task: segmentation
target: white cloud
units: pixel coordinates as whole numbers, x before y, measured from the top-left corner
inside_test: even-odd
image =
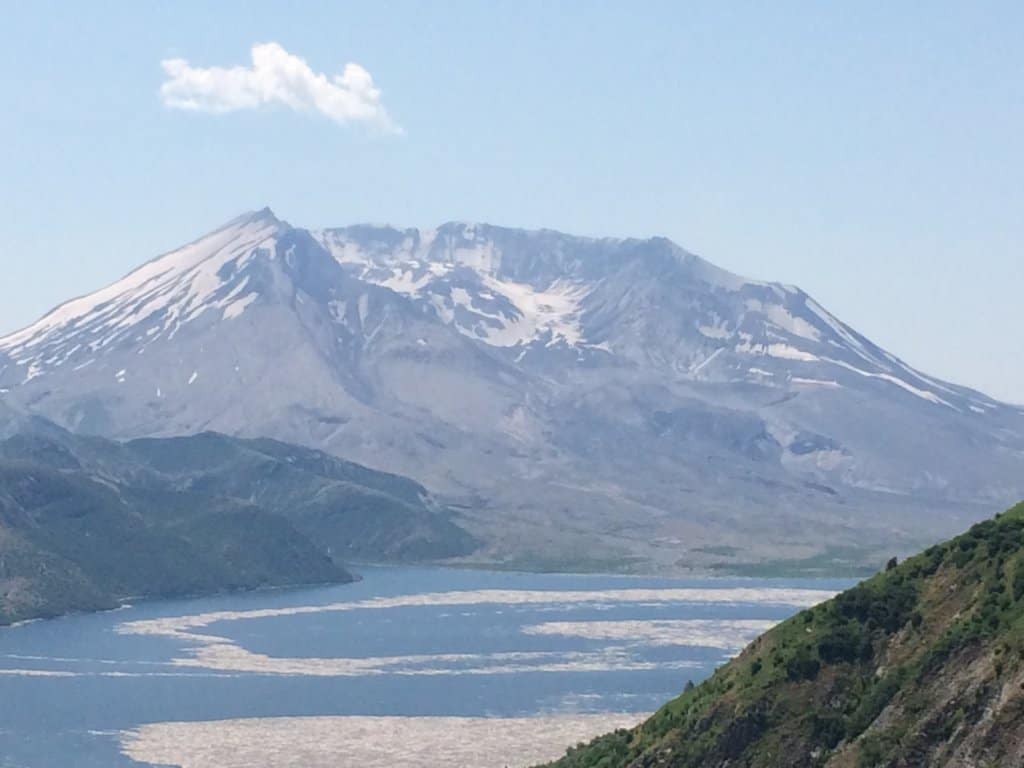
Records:
[[[379,89],[375,87],[370,73],[358,64],[348,63],[341,74],[332,76],[314,72],[305,60],[288,52],[279,44],[271,42],[252,46],[252,67],[193,67],[184,59],[166,59],[160,63],[169,79],[161,85],[161,98],[166,106],[177,109],[221,113],[275,104],[299,111],[317,111],[339,123],[364,123],[388,133],[402,133],[401,129],[394,124],[381,102]]]

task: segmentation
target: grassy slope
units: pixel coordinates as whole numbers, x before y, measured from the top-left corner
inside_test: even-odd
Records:
[[[765,766],[993,766],[1024,765],[1024,503],[958,537],[884,571],[823,604],[799,614],[769,631],[703,683],[672,701],[636,730],[613,733],[572,751],[554,765],[561,768]]]

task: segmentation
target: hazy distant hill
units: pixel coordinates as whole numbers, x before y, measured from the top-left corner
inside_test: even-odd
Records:
[[[876,559],[895,549],[912,551],[1024,497],[1024,412],[916,370],[845,325],[797,287],[748,280],[724,271],[664,239],[596,239],[459,222],[428,230],[365,226],[320,230],[294,228],[265,210],[242,216],[203,238],[145,264],[107,288],[66,303],[25,329],[0,339],[0,397],[81,432],[123,438],[216,432],[283,439],[414,478],[458,506],[484,546],[474,559],[532,567],[663,568],[785,562],[784,567],[829,568]]]
[[[720,768],[739,766],[773,768],[823,766],[849,768],[930,766],[936,768],[1024,765],[1024,503],[857,586],[769,631],[704,683],[678,697],[635,731],[621,731],[569,752],[554,768]]]
[[[113,606],[129,595],[168,596],[261,586],[346,581],[352,577],[340,562],[351,559],[417,561],[469,553],[476,544],[418,485],[406,479],[369,470],[322,453],[267,440],[245,441],[210,433],[166,440],[140,440],[122,444],[100,438],[76,436],[40,419],[19,420],[4,427],[0,416],[0,484],[0,622]]]

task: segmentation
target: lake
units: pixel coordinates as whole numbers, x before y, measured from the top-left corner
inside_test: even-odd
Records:
[[[519,767],[556,756],[568,745],[610,729],[632,725],[682,690],[687,680],[700,681],[752,639],[778,621],[850,585],[847,579],[681,579],[524,574],[425,568],[364,567],[361,582],[336,586],[255,592],[184,600],[142,602],[113,612],[72,616],[0,629],[0,765],[4,768],[110,768],[114,766],[170,765],[186,768],[334,768]]]

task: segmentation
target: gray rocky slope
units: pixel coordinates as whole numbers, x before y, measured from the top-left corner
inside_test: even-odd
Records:
[[[1024,495],[1024,411],[919,372],[857,333],[796,287],[746,280],[716,267],[662,238],[603,240],[456,222],[428,230],[365,226],[313,231],[292,227],[266,209],[234,220],[220,229],[143,266],[107,288],[62,305],[21,331],[0,339],[0,403],[45,416],[72,430],[121,438],[216,431],[243,436],[269,436],[326,450],[361,464],[413,477],[462,511],[462,523],[487,544],[473,557],[527,567],[658,569],[757,560],[869,559],[938,540]]]

